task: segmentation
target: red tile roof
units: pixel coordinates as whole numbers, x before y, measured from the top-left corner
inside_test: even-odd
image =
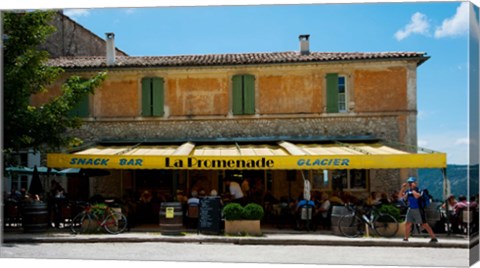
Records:
[[[414,52],[347,52],[313,52],[308,55],[302,55],[298,52],[273,52],[271,53],[257,53],[223,54],[193,55],[165,56],[117,56],[115,65],[107,67],[110,68],[161,67],[182,67],[205,66],[243,65],[266,64],[299,63],[328,62],[349,61],[388,60],[410,60],[417,61],[419,66],[429,58],[426,53]],[[105,57],[92,56],[90,57],[62,57],[49,60],[49,65],[61,67],[67,69],[71,68],[76,69],[107,68]]]

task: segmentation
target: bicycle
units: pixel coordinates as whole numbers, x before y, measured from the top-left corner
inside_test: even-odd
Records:
[[[398,221],[391,215],[380,212],[374,208],[367,208],[365,212],[359,211],[361,210],[354,206],[347,204],[346,207],[351,213],[342,216],[338,223],[338,227],[340,231],[344,236],[353,238],[364,234],[367,227],[371,229],[378,235],[384,237],[393,237],[397,233],[399,226]]]
[[[127,227],[127,220],[126,216],[122,213],[114,210],[107,206],[93,206],[87,203],[83,211],[76,215],[72,220],[71,229],[74,234],[79,234],[84,233],[91,230],[90,229],[96,225],[97,225],[96,231],[103,227],[105,231],[111,234],[117,234],[123,232]]]

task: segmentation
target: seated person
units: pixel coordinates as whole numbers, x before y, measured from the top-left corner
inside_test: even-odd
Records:
[[[315,209],[315,202],[312,200],[307,200],[302,197],[302,199],[297,202],[296,207],[296,225],[295,229],[298,230],[302,229],[301,226],[303,221],[305,221],[302,218],[302,208],[306,206],[308,206],[312,207],[312,220],[314,216],[314,214],[313,216]]]
[[[462,195],[460,195],[457,203],[455,204],[454,209],[454,214],[456,217],[457,222],[456,224],[460,226],[464,223],[469,222],[468,215],[466,215],[462,212],[470,210],[469,209],[470,207],[469,201],[468,203],[466,196]]]
[[[200,200],[198,197],[197,190],[196,192],[195,190],[191,192],[191,196],[187,201],[187,211],[186,216],[189,218],[197,218],[198,216],[198,208],[200,201]]]
[[[197,191],[192,191],[191,193],[191,197],[187,200],[187,204],[190,206],[191,205],[198,205],[200,201],[198,197],[198,195]]]
[[[366,205],[369,206],[376,206],[380,204],[380,196],[379,198],[376,192],[371,192],[369,196],[365,202]]]
[[[322,192],[320,196],[319,205],[316,210],[316,222],[326,229],[330,227],[330,217],[329,212],[330,214],[331,203],[330,203],[328,194],[326,192]]]
[[[459,196],[459,200],[455,205],[453,209],[455,214],[458,215],[465,209],[470,207],[469,203],[467,202],[467,198],[465,196],[461,195]]]
[[[340,199],[340,194],[338,193],[332,193],[334,194],[330,197],[329,202],[330,200],[331,204],[338,205],[344,205],[345,203],[341,197]],[[349,198],[345,196],[348,194],[350,193],[344,193],[345,199],[347,199]]]

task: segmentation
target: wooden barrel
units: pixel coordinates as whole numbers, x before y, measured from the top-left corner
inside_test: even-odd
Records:
[[[22,225],[24,232],[29,233],[39,233],[46,232],[48,228],[48,213],[47,204],[43,202],[39,201],[32,202],[27,202],[23,204],[23,209]]]
[[[331,219],[331,228],[334,234],[338,235],[342,235],[338,227],[338,223],[340,219],[343,215],[351,214],[352,212],[348,210],[345,206],[333,206],[332,210]]]
[[[180,202],[162,202],[160,207],[159,216],[160,227],[162,235],[181,235],[183,230],[183,213],[182,206]]]

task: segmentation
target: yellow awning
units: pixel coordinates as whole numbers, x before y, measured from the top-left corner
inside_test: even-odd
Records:
[[[189,142],[179,145],[154,145],[118,146],[97,146],[73,153],[67,154],[59,154],[55,153],[47,155],[47,166],[53,168],[84,168],[107,169],[180,169],[237,170],[254,169],[258,170],[291,169],[299,170],[318,169],[384,169],[407,168],[446,168],[446,154],[432,151],[409,152],[391,147],[381,143],[337,143],[315,144],[299,144],[283,141],[276,144],[203,144],[199,145]]]

